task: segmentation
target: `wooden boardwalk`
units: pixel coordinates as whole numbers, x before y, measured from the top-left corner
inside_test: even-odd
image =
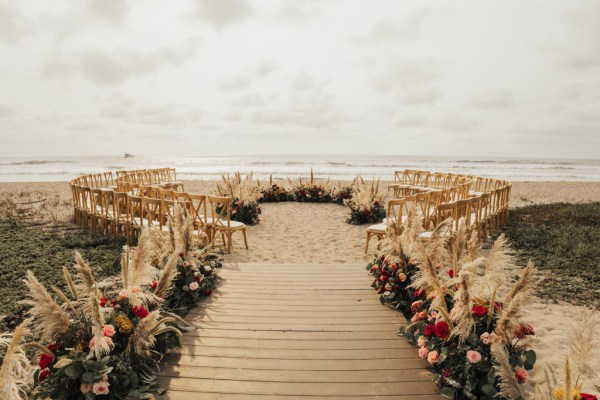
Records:
[[[186,319],[199,329],[183,335],[181,352],[168,356],[161,366],[161,382],[168,390],[162,398],[173,400],[196,399],[349,399],[441,399],[422,360],[418,358],[416,349],[395,334],[399,326],[406,323],[401,314],[380,304],[378,297],[369,286],[370,281],[362,265],[295,265],[229,264],[221,271],[222,283],[214,297],[190,312]]]

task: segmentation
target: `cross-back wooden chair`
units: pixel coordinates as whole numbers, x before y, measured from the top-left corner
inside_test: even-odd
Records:
[[[231,253],[232,236],[235,231],[242,231],[246,249],[248,249],[246,230],[246,224],[236,221],[231,221],[231,202],[234,200],[230,197],[225,197],[209,195],[207,197],[210,206],[212,222],[212,228],[215,232],[217,234],[221,233],[224,244],[227,248],[227,253]],[[225,237],[227,238],[227,242],[225,244]]]
[[[101,188],[101,202],[103,225],[102,223],[103,234],[107,235],[111,234],[116,237],[116,217],[114,201],[114,191],[107,188]]]
[[[379,242],[389,233],[394,233],[399,235],[401,233],[402,223],[406,220],[409,211],[407,208],[408,203],[406,199],[413,200],[417,197],[415,196],[411,196],[406,198],[394,199],[389,200],[387,206],[386,217],[382,223],[372,225],[366,228],[365,232],[366,236],[365,249],[365,253],[367,255],[370,241],[374,237],[376,237],[378,241],[378,249],[379,247]]]
[[[97,233],[99,228],[104,234],[104,227],[103,204],[102,191],[98,188],[90,188],[90,198],[91,224],[91,228],[93,233]]]
[[[141,197],[127,193],[127,210],[128,224],[130,236],[132,242],[138,238],[142,230],[147,223],[145,224],[145,219],[143,213],[143,202]]]
[[[163,202],[157,198],[143,197],[142,199],[143,215],[145,219],[144,221],[150,229],[156,229],[162,231],[168,229],[165,219],[166,214],[163,208]]]
[[[128,245],[132,244],[131,243],[130,232],[129,220],[127,212],[128,212],[128,197],[126,192],[118,192],[114,191],[113,194],[113,198],[114,228],[115,228],[114,233],[116,238],[126,237]]]

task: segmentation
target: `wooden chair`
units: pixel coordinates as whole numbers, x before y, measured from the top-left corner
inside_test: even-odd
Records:
[[[246,224],[236,221],[231,221],[231,202],[234,200],[230,197],[225,197],[209,195],[207,197],[210,205],[212,222],[212,228],[215,234],[221,233],[225,246],[225,237],[227,237],[226,245],[228,254],[231,252],[232,236],[234,232],[239,231],[243,232],[244,241],[246,249],[248,249],[246,230]]]
[[[90,194],[91,228],[93,233],[97,233],[98,229],[100,229],[104,235],[105,227],[105,222],[103,214],[102,194],[102,190],[95,188],[90,188]]]
[[[138,239],[142,230],[147,223],[145,224],[145,219],[143,213],[143,202],[141,197],[132,195],[128,193],[127,196],[127,213],[129,233],[131,242]]]
[[[114,200],[114,191],[106,188],[101,189],[101,204],[103,224],[102,226],[104,235],[112,234],[115,238],[117,235],[116,220],[116,216]]]
[[[131,245],[130,228],[128,213],[128,194],[125,192],[113,192],[113,198],[112,205],[114,221],[114,234],[117,239],[123,237],[127,238],[127,244]]]
[[[379,243],[389,232],[391,232],[399,235],[401,232],[402,224],[406,219],[408,214],[406,213],[407,201],[404,199],[392,199],[388,201],[387,210],[387,216],[384,222],[367,227],[365,231],[366,237],[365,250],[365,254],[368,253],[369,244],[372,237],[377,237]]]

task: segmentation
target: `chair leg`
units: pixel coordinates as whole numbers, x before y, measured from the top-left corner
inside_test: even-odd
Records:
[[[370,239],[370,232],[366,232],[366,236],[365,253],[363,254],[367,254],[368,252],[369,243]]]
[[[225,237],[225,233],[223,232],[221,232],[221,237],[223,242],[223,246],[226,247],[227,245]]]
[[[246,233],[246,229],[244,229],[242,230],[243,234],[244,240],[246,250],[248,250],[247,237]]]
[[[232,233],[233,232],[229,231],[227,233],[227,253],[230,254],[231,252],[232,237]]]

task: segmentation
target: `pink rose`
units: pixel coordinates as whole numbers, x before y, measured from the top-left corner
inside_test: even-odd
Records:
[[[525,369],[522,368],[516,371],[515,372],[515,376],[518,382],[521,383],[527,382],[528,378],[529,378],[528,373]]]
[[[470,363],[474,364],[480,362],[482,357],[481,355],[478,351],[472,350],[471,350],[467,352],[467,358]]]
[[[191,264],[189,263],[191,262],[185,261],[183,265],[185,266],[183,267],[190,267]]]
[[[103,328],[103,332],[104,336],[111,337],[113,337],[116,332],[114,327],[112,326],[114,325],[105,325]]]
[[[397,276],[400,281],[403,282],[407,280],[407,277],[405,273],[400,272]]]
[[[193,282],[189,284],[189,289],[193,291],[197,290],[199,288],[199,284],[197,282]]]
[[[418,350],[419,357],[423,359],[426,359],[428,354],[429,353],[427,348],[423,347],[420,347]]]
[[[89,383],[90,384],[86,384],[82,383],[80,386],[80,390],[83,395],[88,394],[93,388],[93,384]]]
[[[415,322],[426,319],[427,317],[427,315],[425,311],[422,311],[417,313],[411,318],[411,322]]]
[[[424,336],[420,336],[417,341],[417,343],[419,347],[423,347],[426,343],[427,342],[427,338]]]
[[[427,360],[431,365],[435,365],[437,362],[439,358],[439,353],[436,351],[430,351],[427,356]]]
[[[110,384],[105,381],[102,381],[94,383],[93,388],[92,390],[95,395],[105,395],[109,393],[109,388]]]

